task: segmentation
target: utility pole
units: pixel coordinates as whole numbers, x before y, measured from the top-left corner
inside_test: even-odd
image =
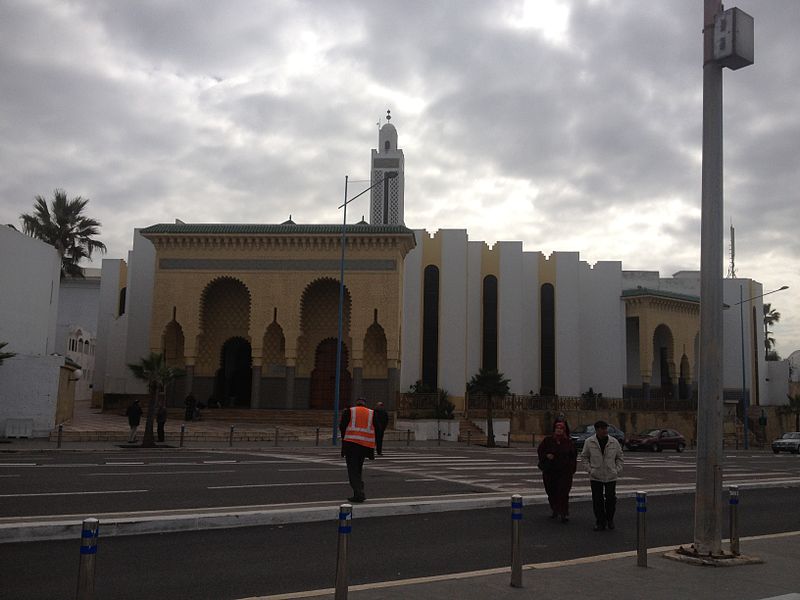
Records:
[[[722,406],[722,319],[723,297],[722,290],[723,236],[722,66],[714,60],[713,50],[715,18],[722,9],[721,0],[704,0],[703,128],[702,155],[701,278],[700,331],[698,398],[694,551],[702,555],[720,555],[722,510],[721,498],[722,478]]]
[[[699,367],[695,511],[693,552],[698,556],[721,557],[723,428],[722,411],[723,407],[722,356],[723,332],[722,321],[723,299],[723,159],[722,67],[737,69],[753,63],[753,19],[738,9],[723,12],[721,0],[704,0],[703,131],[701,243],[701,290]]]

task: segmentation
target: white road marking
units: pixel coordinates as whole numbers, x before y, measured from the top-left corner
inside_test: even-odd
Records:
[[[33,467],[37,466],[37,463],[0,463],[0,466],[7,467]]]
[[[305,486],[328,485],[340,485],[344,486],[348,483],[340,481],[333,482],[310,482],[288,483],[256,484],[235,485],[221,486],[208,486],[207,489],[232,489],[255,488],[284,487],[295,486]]]
[[[141,489],[139,490],[117,490],[95,491],[62,492],[40,493],[1,494],[0,498],[40,497],[55,496],[88,495],[117,494],[148,493],[150,490]]]
[[[120,472],[98,473],[87,473],[81,475],[83,476],[91,477],[98,476],[124,476],[155,475],[200,474],[236,473],[236,470],[208,470],[204,471],[194,470],[188,470],[184,471],[150,471],[146,472],[142,471],[119,473]]]
[[[141,466],[146,464],[143,462],[106,462],[105,465],[108,466]]]
[[[204,464],[235,464],[238,462],[235,460],[205,460],[201,462]]]

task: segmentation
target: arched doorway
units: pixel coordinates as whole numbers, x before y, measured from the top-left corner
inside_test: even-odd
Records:
[[[332,409],[334,405],[336,369],[337,338],[326,338],[318,344],[315,354],[315,366],[311,374],[309,407],[313,409]],[[351,376],[347,369],[349,355],[347,346],[343,343],[341,360],[340,397],[340,409],[349,404],[352,387],[352,381]]]
[[[215,380],[214,399],[224,407],[237,407],[246,408],[250,407],[251,389],[252,381],[251,377],[252,369],[251,346],[246,340],[240,337],[234,337],[229,339],[223,344],[220,356],[220,366],[216,374]]]

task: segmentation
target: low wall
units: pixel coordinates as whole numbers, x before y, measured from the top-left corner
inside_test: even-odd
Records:
[[[696,411],[569,411],[563,412],[571,428],[584,424],[592,424],[598,420],[603,420],[623,430],[627,435],[653,428],[666,428],[675,429],[683,434],[690,443],[696,443],[697,415]],[[781,436],[784,431],[795,431],[795,415],[786,413],[785,407],[769,406],[750,407],[750,419],[751,441],[768,443]],[[517,436],[525,440],[535,433],[537,439],[550,433],[558,413],[553,411],[519,411],[512,414],[511,421],[512,439]],[[737,427],[732,418],[726,416],[723,425],[725,435],[733,437],[741,430],[741,422]],[[758,418],[763,410],[767,424],[762,425]],[[732,409],[726,405],[726,409]]]
[[[460,429],[458,420],[415,419],[400,419],[395,422],[394,429],[403,432],[411,430],[415,440],[437,440],[437,431],[441,431],[441,441],[457,441]]]

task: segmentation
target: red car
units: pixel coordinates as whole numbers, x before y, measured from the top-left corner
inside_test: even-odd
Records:
[[[630,450],[634,450],[641,449],[660,452],[665,449],[674,449],[678,452],[682,452],[686,446],[686,440],[682,434],[672,429],[653,429],[631,436],[626,443],[626,447]]]

